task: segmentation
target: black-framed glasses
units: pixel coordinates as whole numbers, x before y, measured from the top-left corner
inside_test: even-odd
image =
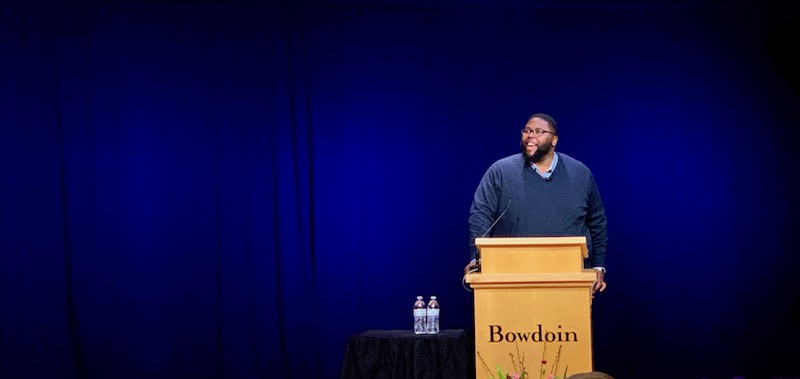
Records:
[[[535,136],[539,137],[546,133],[549,133],[555,136],[557,136],[557,134],[553,132],[539,128],[532,129],[528,128],[524,128],[526,129],[521,130],[522,135],[527,136],[531,134],[531,133]]]

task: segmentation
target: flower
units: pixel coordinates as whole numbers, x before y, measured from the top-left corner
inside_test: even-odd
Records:
[[[487,373],[489,378],[494,379],[533,379],[528,372],[525,366],[524,354],[520,353],[519,344],[516,342],[516,358],[514,353],[509,353],[511,363],[514,370],[513,372],[504,373],[499,363],[496,368],[497,377],[495,377],[493,372],[489,368],[480,353],[476,352],[484,369]],[[566,379],[568,366],[564,369],[563,376],[557,376],[558,365],[560,360],[562,345],[559,345],[558,349],[548,374],[546,366],[548,362],[546,358],[546,352],[547,342],[543,344],[541,364],[539,371],[539,379]],[[519,362],[519,367],[516,363]]]

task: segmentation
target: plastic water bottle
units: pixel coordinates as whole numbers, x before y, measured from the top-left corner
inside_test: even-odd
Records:
[[[427,334],[438,334],[440,330],[439,321],[440,312],[440,308],[439,304],[437,300],[437,296],[430,296],[430,299],[427,305]]]
[[[413,329],[415,334],[426,334],[427,332],[426,326],[427,310],[426,305],[423,299],[423,296],[417,296],[413,307],[414,323],[414,327]]]

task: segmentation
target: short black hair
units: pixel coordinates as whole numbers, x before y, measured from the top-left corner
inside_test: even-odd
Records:
[[[557,123],[553,117],[547,114],[541,113],[536,113],[529,117],[528,122],[534,118],[539,118],[546,121],[553,130],[554,134],[558,136],[558,128]]]

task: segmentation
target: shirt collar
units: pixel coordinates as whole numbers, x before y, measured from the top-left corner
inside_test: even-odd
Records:
[[[558,154],[554,152],[554,156],[550,166],[548,170],[544,172],[545,173],[540,172],[535,163],[531,163],[531,167],[535,170],[535,172],[541,176],[546,179],[550,177],[552,174],[558,162]]]

